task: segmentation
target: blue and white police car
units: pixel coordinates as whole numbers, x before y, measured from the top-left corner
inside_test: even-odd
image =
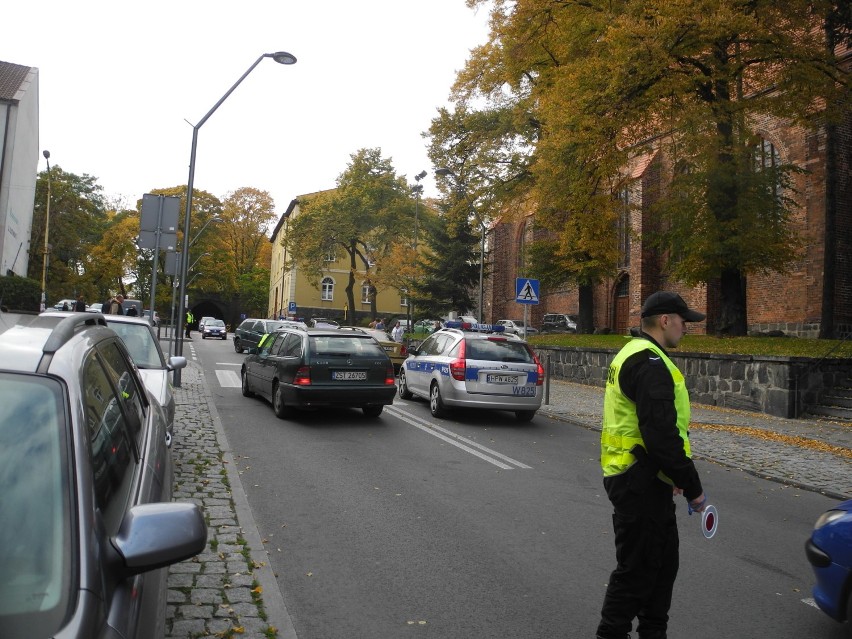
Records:
[[[518,421],[530,421],[542,404],[544,368],[527,343],[516,336],[505,334],[502,326],[459,322],[447,322],[444,328],[432,334],[417,349],[409,350],[409,357],[404,361],[400,370],[398,392],[401,399],[409,399],[416,396],[429,400],[431,414],[435,417],[443,417],[449,408],[478,408],[514,411]]]

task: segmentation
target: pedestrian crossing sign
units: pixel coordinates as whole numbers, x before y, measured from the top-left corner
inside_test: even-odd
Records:
[[[535,279],[521,278],[516,278],[516,302],[523,304],[539,304],[539,280]]]

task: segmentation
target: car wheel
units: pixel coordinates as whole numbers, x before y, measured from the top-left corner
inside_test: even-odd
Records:
[[[379,417],[383,410],[383,405],[371,405],[362,407],[362,411],[366,417],[373,418]]]
[[[446,414],[446,409],[440,394],[439,384],[433,380],[430,390],[430,412],[433,417],[440,418]]]
[[[291,413],[291,409],[286,406],[284,399],[284,391],[278,382],[275,381],[273,391],[273,409],[277,417],[281,419],[287,418]]]
[[[254,393],[251,391],[246,369],[244,368],[241,372],[241,379],[242,395],[246,397],[253,397]]]
[[[413,395],[407,386],[405,373],[405,369],[401,368],[399,373],[398,392],[400,399],[406,400],[411,399]]]
[[[224,335],[221,339],[224,341],[225,340],[227,340],[227,335]]]
[[[243,351],[238,338],[234,338],[234,347],[236,352],[238,353],[242,353]]]
[[[532,420],[536,414],[536,410],[519,410],[514,413],[518,422],[528,422]]]

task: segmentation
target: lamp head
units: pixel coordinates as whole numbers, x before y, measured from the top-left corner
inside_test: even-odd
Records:
[[[50,152],[47,150],[43,150],[43,155],[45,159],[49,159],[50,157]]]
[[[455,176],[454,172],[448,168],[442,167],[435,170],[435,174],[440,177]]]
[[[274,53],[265,55],[273,58],[277,63],[281,64],[290,65],[294,64],[298,61],[295,56],[287,52],[283,51],[279,51]]]
[[[427,173],[427,171],[423,170],[415,176],[415,181],[419,181],[426,177]]]

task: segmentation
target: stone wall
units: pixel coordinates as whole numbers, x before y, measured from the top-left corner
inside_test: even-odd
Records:
[[[796,357],[765,357],[684,353],[671,354],[672,360],[684,374],[692,401],[703,404],[760,412],[781,417],[795,417],[802,413],[806,405],[817,403],[825,390],[841,385],[852,374],[852,360],[819,360]],[[613,349],[589,349],[558,347],[535,347],[535,351],[549,370],[549,375],[553,378],[604,387],[609,363],[617,351]]]

